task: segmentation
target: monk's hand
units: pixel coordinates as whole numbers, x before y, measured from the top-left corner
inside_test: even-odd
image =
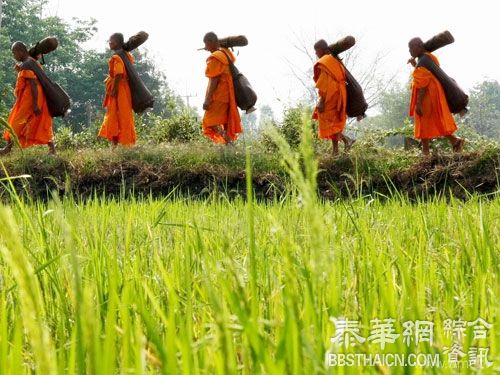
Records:
[[[203,104],[203,110],[209,110],[212,101],[208,99],[207,98]]]
[[[407,63],[413,65],[411,66],[415,67],[417,63],[416,61],[416,58],[413,57],[411,58],[407,61]]]
[[[41,113],[41,111],[39,107],[37,106],[33,108],[33,111],[36,116],[39,116]]]
[[[21,70],[21,68],[19,64],[15,64],[14,69],[18,72],[22,71]]]
[[[325,103],[323,99],[322,98],[318,101],[317,105],[317,109],[319,113],[323,113],[325,109]]]
[[[423,111],[422,106],[418,105],[416,107],[416,114],[420,116],[423,116]]]

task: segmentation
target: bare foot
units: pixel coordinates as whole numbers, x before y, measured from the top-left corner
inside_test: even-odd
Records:
[[[9,142],[6,146],[0,149],[0,156],[2,156],[6,155],[10,153],[12,149],[12,143]]]
[[[344,152],[347,153],[350,151],[353,145],[356,141],[355,139],[347,139],[347,141],[345,143]]]
[[[0,150],[0,156],[4,156],[9,154],[11,151],[11,149],[6,147],[2,148]]]
[[[49,142],[48,145],[49,150],[48,154],[50,155],[54,155],[56,154],[56,150],[53,142]]]
[[[453,151],[456,153],[460,153],[462,152],[464,147],[465,141],[463,138],[458,138],[453,145]]]

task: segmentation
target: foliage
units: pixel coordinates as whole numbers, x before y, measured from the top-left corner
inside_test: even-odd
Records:
[[[69,23],[57,17],[49,17],[45,18],[40,15],[45,1],[31,0],[6,0],[4,7],[5,15],[0,36],[0,76],[0,93],[9,95],[2,95],[0,103],[9,108],[13,102],[12,88],[15,81],[14,61],[10,52],[10,44],[14,41],[19,40],[24,42],[30,46],[46,36],[57,36],[60,47],[45,57],[45,68],[50,77],[60,84],[68,93],[72,99],[72,108],[64,126],[69,126],[75,131],[79,131],[102,118],[102,102],[104,95],[104,79],[107,73],[107,60],[110,55],[109,51],[105,53],[85,49],[84,45],[97,33],[96,21],[92,19],[88,20],[74,19]],[[172,106],[179,106],[182,102],[169,88],[164,75],[155,65],[146,52],[134,51],[137,69],[145,83],[155,96],[156,101],[154,112],[159,115],[168,117],[172,110]]]
[[[301,127],[303,122],[304,116],[311,118],[311,111],[310,107],[300,102],[298,105],[285,108],[282,121],[278,123],[272,121],[268,121],[267,126],[271,128],[277,128],[278,134],[282,136],[290,146],[293,149],[297,148],[300,142]],[[262,136],[262,142],[271,150],[275,149],[275,143],[269,136],[269,135],[264,128],[264,132]]]
[[[401,334],[403,321],[434,321],[434,345],[423,342],[409,349],[401,338],[385,347],[389,353],[433,353],[446,362],[446,347],[453,345],[442,324],[447,318],[474,321],[479,317],[494,324],[498,308],[498,273],[500,232],[496,230],[500,201],[498,197],[488,201],[474,196],[466,204],[454,199],[410,202],[402,197],[389,200],[359,198],[348,202],[321,202],[311,195],[315,169],[304,149],[299,156],[310,169],[301,177],[299,163],[290,164],[296,176],[298,195],[271,205],[235,199],[186,200],[173,195],[168,199],[113,200],[96,197],[85,201],[63,198],[44,203],[21,200],[11,196],[13,206],[0,208],[0,269],[2,290],[0,294],[0,373],[149,373],[235,373],[302,374],[325,373],[325,353],[346,348],[333,346],[329,339],[335,334],[334,319],[343,317],[360,322],[362,337],[368,337],[372,319],[394,318],[396,332]],[[498,358],[498,337],[495,324],[481,345],[490,348],[489,359]],[[362,347],[363,354],[380,354],[380,346],[370,343]],[[347,375],[379,370],[345,367]],[[465,339],[463,349],[466,354],[473,343]],[[472,337],[471,327],[467,327],[466,337]],[[293,157],[289,149],[283,158]]]
[[[378,110],[378,114],[363,120],[362,126],[375,127],[385,129],[394,129],[399,128],[404,125],[407,120],[409,120],[408,114],[410,99],[410,91],[408,85],[400,86],[398,84],[394,84],[387,88],[380,96]]]
[[[470,100],[469,104],[470,110],[468,114],[466,123],[474,128],[479,134],[498,140],[500,140],[500,83],[492,80],[487,80],[476,85],[470,92]]]
[[[178,142],[185,143],[201,139],[201,125],[195,113],[186,109],[171,114],[168,118],[163,118],[152,113],[150,113],[141,119],[137,125],[137,133],[142,142],[154,144],[165,142]]]

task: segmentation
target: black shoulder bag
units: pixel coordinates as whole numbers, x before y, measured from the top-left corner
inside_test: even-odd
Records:
[[[254,106],[257,100],[257,96],[250,83],[246,77],[237,69],[233,62],[225,51],[221,50],[226,56],[228,60],[231,74],[232,76],[237,106],[241,109],[246,111],[246,113],[250,113],[255,110]]]

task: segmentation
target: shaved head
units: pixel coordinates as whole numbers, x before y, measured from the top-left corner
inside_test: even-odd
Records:
[[[417,37],[411,39],[408,44],[410,54],[413,58],[417,58],[423,55],[426,51],[424,45],[424,43],[421,38]]]
[[[330,54],[330,51],[328,47],[328,43],[323,39],[319,40],[314,44],[314,46],[315,52],[317,57],[320,58],[321,58],[326,55]]]
[[[13,43],[11,47],[11,51],[13,52],[15,51],[28,53],[28,50],[25,44],[19,41],[17,41]]]
[[[206,33],[203,39],[204,45],[205,43],[205,50],[212,52],[218,50],[220,46],[218,36],[213,32],[209,32],[207,33]]]
[[[417,37],[414,38],[413,38],[409,41],[409,45],[413,45],[424,48],[423,47],[424,45],[424,43],[421,38]]]
[[[11,51],[16,61],[22,62],[28,58],[29,56],[28,50],[25,44],[19,41],[17,41],[13,43],[11,47]]]
[[[319,40],[314,44],[314,49],[324,49],[322,50],[328,49],[328,43],[323,39]]]
[[[209,32],[207,33],[206,33],[203,39],[203,42],[211,42],[213,43],[218,42],[218,36],[213,32]]]
[[[114,51],[122,49],[124,44],[124,35],[121,33],[113,33],[109,38],[108,42],[109,44],[109,48]]]
[[[121,33],[113,33],[110,37],[110,39],[114,39],[118,44],[123,45],[124,43],[124,35]]]

